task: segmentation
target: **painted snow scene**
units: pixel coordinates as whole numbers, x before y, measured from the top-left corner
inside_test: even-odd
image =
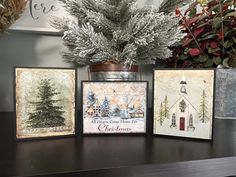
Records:
[[[146,113],[147,91],[147,82],[117,82],[83,82],[83,131],[85,134],[96,133],[94,134],[103,133],[146,133]]]
[[[212,139],[212,131],[213,109],[214,70],[155,70],[154,75],[154,131],[153,129],[154,134],[185,137],[191,138],[208,139]]]
[[[15,72],[16,76],[16,136],[18,139],[27,138],[42,137],[71,135],[75,134],[75,78],[76,74],[74,69],[47,69],[39,68],[41,69],[33,68],[16,68]]]

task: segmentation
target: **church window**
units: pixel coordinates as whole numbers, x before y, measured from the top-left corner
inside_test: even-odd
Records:
[[[192,114],[190,114],[189,123],[189,127],[193,127],[193,118]]]
[[[185,101],[183,100],[182,100],[179,105],[179,107],[181,111],[181,112],[185,112],[185,110],[187,106]]]
[[[173,113],[171,121],[171,126],[175,127],[176,125],[176,118],[175,113]]]

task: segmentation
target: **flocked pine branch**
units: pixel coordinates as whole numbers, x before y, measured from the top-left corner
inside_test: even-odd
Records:
[[[187,5],[195,1],[196,0],[163,0],[163,1],[160,6],[159,9],[160,12],[169,13],[173,12],[177,6],[178,7],[179,7]]]
[[[136,4],[136,0],[60,0],[67,11],[78,19],[78,23],[68,19],[53,18],[52,25],[56,28],[64,32],[63,41],[70,51],[62,53],[65,59],[70,62],[74,62],[80,65],[85,65],[93,63],[99,63],[107,61],[111,61],[128,65],[145,63],[147,64],[154,63],[156,59],[164,59],[170,57],[172,53],[169,48],[173,44],[178,42],[182,39],[184,35],[178,27],[178,19],[173,15],[159,12],[158,9],[150,6],[149,7],[137,8]]]

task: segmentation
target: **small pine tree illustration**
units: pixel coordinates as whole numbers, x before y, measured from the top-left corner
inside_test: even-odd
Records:
[[[202,123],[206,123],[209,119],[208,110],[207,103],[207,99],[206,99],[207,97],[204,89],[201,96],[201,99],[199,109],[199,118]]]
[[[109,114],[110,104],[108,98],[105,96],[104,100],[101,106],[102,117],[107,117]]]
[[[95,93],[94,93],[91,91],[90,90],[87,97],[88,101],[87,103],[90,107],[91,106],[96,102]]]
[[[164,118],[163,104],[162,102],[161,102],[158,114],[158,120],[156,121],[159,121],[161,126],[162,126],[163,122],[165,117]]]
[[[163,108],[164,116],[165,118],[169,118],[169,113],[168,100],[167,96],[165,96]]]
[[[62,100],[57,99],[53,99],[55,96],[60,94],[61,93],[57,92],[52,83],[50,79],[42,79],[39,84],[38,88],[38,92],[36,96],[37,97],[39,101],[34,102],[30,102],[30,104],[34,107],[34,111],[30,113],[29,114],[29,118],[27,121],[28,127],[33,128],[47,128],[51,127],[64,126],[65,124],[65,118],[62,116],[64,112],[62,109],[64,107],[60,106],[56,106],[58,105],[56,104]]]

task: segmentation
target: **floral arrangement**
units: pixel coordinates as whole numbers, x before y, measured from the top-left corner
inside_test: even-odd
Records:
[[[10,27],[10,25],[14,23],[20,16],[25,8],[26,4],[26,1],[24,0],[0,0],[0,33],[2,33]]]
[[[78,17],[78,23],[68,19],[61,19],[55,17],[52,21],[52,26],[64,32],[63,40],[69,51],[62,53],[67,62],[72,62],[81,66],[96,63],[102,63],[109,62],[128,65],[130,66],[134,64],[154,64],[157,59],[166,59],[173,55],[169,47],[181,41],[184,35],[178,25],[178,20],[175,16],[164,12],[168,12],[179,3],[183,3],[183,0],[171,0],[172,4],[169,0],[164,0],[159,9],[149,6],[139,8],[135,5],[137,0],[83,0],[79,1],[73,0],[59,0],[63,3],[66,10],[77,19]]]
[[[182,44],[175,48],[174,56],[171,60],[175,66],[190,67],[213,67],[222,66],[226,68],[232,67],[236,66],[236,0],[198,0],[189,6],[183,15],[177,7],[176,11],[176,15],[180,17],[180,24],[183,28],[185,33],[187,33],[182,42]],[[199,3],[201,6],[201,12],[197,14],[197,10]]]

